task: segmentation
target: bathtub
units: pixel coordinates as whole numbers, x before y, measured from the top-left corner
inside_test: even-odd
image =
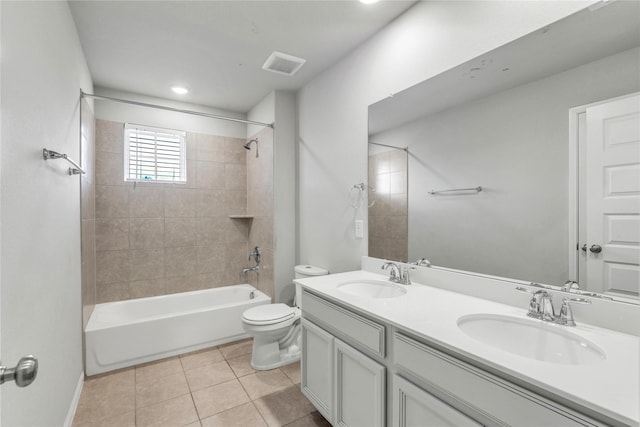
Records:
[[[85,330],[86,360],[86,375],[93,375],[225,343],[248,337],[242,327],[241,315],[246,309],[258,305],[271,303],[270,297],[247,284],[232,286],[138,299],[100,304],[96,305]],[[250,298],[250,293],[254,291],[254,299]]]

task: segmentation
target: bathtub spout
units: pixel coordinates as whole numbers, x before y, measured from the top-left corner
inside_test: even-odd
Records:
[[[241,274],[245,275],[248,272],[254,272],[258,273],[259,271],[259,266],[254,266],[256,267],[248,268],[243,268],[241,272]]]

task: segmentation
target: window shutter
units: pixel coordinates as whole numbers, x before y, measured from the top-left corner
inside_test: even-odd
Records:
[[[129,124],[125,124],[125,181],[132,181],[186,182],[186,132]]]

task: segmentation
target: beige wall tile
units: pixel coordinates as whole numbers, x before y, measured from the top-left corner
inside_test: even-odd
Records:
[[[227,218],[223,217],[201,217],[197,219],[197,245],[200,246],[223,245],[226,241],[226,236],[227,232],[226,228],[228,224]]]
[[[98,152],[96,159],[96,174],[95,181],[96,185],[128,185],[124,180],[124,161],[122,153]]]
[[[199,286],[198,276],[185,276],[181,277],[166,277],[164,280],[165,288],[165,292],[169,294],[176,293],[193,291],[196,290],[201,289]]]
[[[98,185],[96,188],[96,218],[124,218],[129,217],[129,205],[128,188],[125,186],[112,186]]]
[[[225,189],[225,167],[224,163],[211,162],[205,161],[196,161],[196,180],[198,188],[205,189]]]
[[[215,246],[199,246],[197,249],[197,266],[199,274],[206,274],[210,273],[219,274],[225,270],[226,262],[226,247],[222,245]]]
[[[161,184],[149,184],[149,186],[136,185],[135,187],[130,187],[128,196],[129,200],[129,216],[133,218],[160,218],[164,216],[165,191]]]
[[[196,246],[197,238],[196,229],[196,218],[191,217],[179,218],[175,218],[165,217],[164,221],[165,225],[165,248],[176,247],[183,247]]]
[[[227,163],[225,166],[225,189],[230,190],[245,190],[247,187],[247,169],[246,165],[242,164],[231,164]]]
[[[193,133],[191,134],[195,139],[197,148],[196,159],[202,161],[221,162],[221,163],[225,161],[224,155],[225,147],[224,137],[204,134]]]
[[[195,276],[197,273],[197,247],[177,247],[175,248],[165,248],[165,277],[167,278],[191,276]]]
[[[217,190],[197,189],[197,196],[196,217],[214,217],[227,216],[229,212],[226,205],[225,192],[224,190]],[[245,202],[246,204],[246,197]]]
[[[129,254],[129,250],[123,250],[119,251],[96,251],[96,283],[98,287],[103,284],[129,281],[130,273]]]
[[[173,188],[166,188],[166,196],[164,216],[169,217],[196,217],[197,191],[198,190],[186,188]]]
[[[115,250],[120,250],[129,249],[129,219],[97,219],[95,222],[96,244],[96,251]]]
[[[164,277],[164,248],[158,249],[146,249],[132,250],[129,252],[130,266],[130,280],[134,281],[154,279],[160,279]]]
[[[164,245],[164,218],[130,218],[130,228],[129,241],[131,249],[162,248]]]
[[[96,151],[116,153],[124,153],[124,123],[115,122],[97,119],[96,122]]]
[[[126,300],[130,299],[129,286],[129,282],[116,282],[114,283],[105,283],[97,285],[96,290],[96,303],[101,303],[117,301]]]
[[[248,208],[247,196],[247,192],[243,190],[226,190],[225,193],[225,204],[227,208],[227,214],[254,214]]]
[[[158,278],[159,279],[143,280],[135,280],[129,282],[129,295],[130,299],[143,298],[161,295],[164,295],[168,292],[166,292],[164,279]]]

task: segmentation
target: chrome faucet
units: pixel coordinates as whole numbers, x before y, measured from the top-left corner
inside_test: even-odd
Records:
[[[389,280],[395,283],[398,283],[406,285],[411,285],[410,271],[410,267],[403,267],[401,271],[400,267],[396,263],[392,262],[387,262],[380,268],[384,270],[390,269],[390,273]]]
[[[576,291],[580,289],[578,282],[571,280],[569,280],[565,282],[565,283],[561,288],[562,291],[568,292],[570,293]]]
[[[533,318],[551,322],[567,326],[576,326],[575,322],[573,318],[573,314],[569,304],[573,302],[584,304],[591,304],[590,300],[582,298],[563,298],[560,314],[556,316],[552,300],[552,294],[544,290],[533,291],[520,287],[516,287],[516,290],[533,294],[529,304],[528,316]]]
[[[260,269],[260,267],[256,265],[256,266],[249,268],[243,268],[241,272],[244,275],[249,272],[254,272],[258,273]]]
[[[422,258],[410,264],[420,266],[427,267],[431,267],[431,262],[428,260],[424,258]]]

